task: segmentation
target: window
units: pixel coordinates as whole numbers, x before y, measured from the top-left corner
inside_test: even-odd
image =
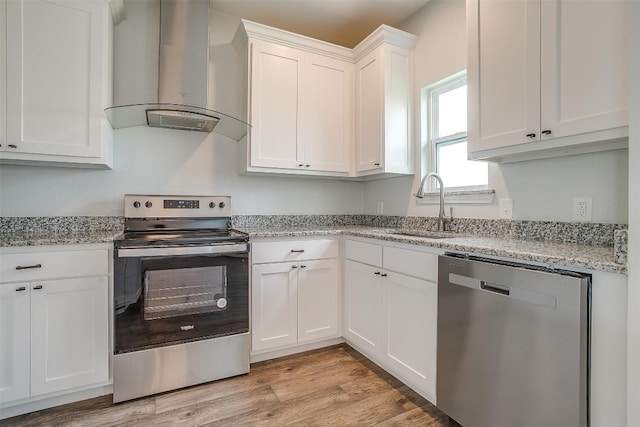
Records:
[[[447,189],[486,189],[488,182],[488,166],[486,162],[473,161],[467,160],[467,99],[466,70],[422,89],[421,97],[422,101],[423,169],[426,173],[434,171],[438,173]],[[430,180],[429,187],[433,192],[437,187],[436,180]]]

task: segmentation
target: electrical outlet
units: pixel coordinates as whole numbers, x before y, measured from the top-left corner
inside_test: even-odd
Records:
[[[384,210],[383,202],[382,201],[378,201],[377,204],[377,213],[378,215],[382,215]]]
[[[576,221],[592,221],[592,197],[575,197],[573,200],[573,212],[572,219]]]
[[[502,219],[512,219],[513,203],[512,199],[499,199],[499,218]]]

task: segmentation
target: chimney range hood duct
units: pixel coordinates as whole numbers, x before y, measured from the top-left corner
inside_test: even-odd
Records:
[[[160,0],[160,35],[158,81],[158,102],[112,106],[105,110],[106,116],[114,129],[135,126],[146,126],[219,133],[238,141],[246,135],[249,125],[243,121],[222,113],[207,108],[208,87],[209,37],[209,0]]]

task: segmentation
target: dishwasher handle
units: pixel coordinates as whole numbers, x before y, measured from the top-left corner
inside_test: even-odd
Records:
[[[484,281],[480,281],[480,289],[495,293],[506,296],[510,296],[510,288]]]

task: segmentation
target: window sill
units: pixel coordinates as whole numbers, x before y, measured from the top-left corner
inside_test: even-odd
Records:
[[[495,195],[495,189],[483,189],[481,190],[462,190],[444,191],[444,201],[448,204],[490,204],[493,202]],[[425,194],[425,197],[421,199],[416,199],[418,205],[439,204],[439,192],[430,192]]]

